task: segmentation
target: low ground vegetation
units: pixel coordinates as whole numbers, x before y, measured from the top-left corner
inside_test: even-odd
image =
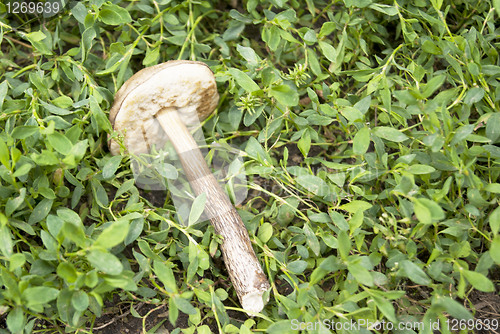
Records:
[[[337,328],[338,333],[398,332],[377,323],[441,323],[441,333],[451,332],[454,319],[462,319],[461,332],[490,333],[499,317],[500,243],[500,118],[499,1],[439,0],[356,1],[288,0],[201,1],[161,0],[117,1],[87,0],[64,2],[57,14],[13,13],[13,1],[0,3],[0,328],[0,333],[208,333],[212,332],[327,333],[329,329],[313,327],[317,322],[346,323],[362,321],[373,324],[371,328]],[[236,148],[242,155],[246,171],[248,196],[238,207],[271,285],[269,303],[261,314],[250,318],[241,310],[227,275],[213,230],[206,221],[186,226],[179,221],[169,192],[147,191],[135,185],[130,156],[111,156],[107,146],[108,136],[115,136],[107,117],[116,90],[138,69],[172,59],[203,60],[214,70],[221,96],[217,113],[202,124],[207,141]],[[432,332],[427,329],[407,328],[398,333]]]

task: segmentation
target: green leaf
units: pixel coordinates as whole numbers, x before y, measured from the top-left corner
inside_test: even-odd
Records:
[[[133,278],[133,274],[134,273],[129,270],[124,270],[121,274],[117,275],[105,275],[104,278],[105,281],[109,286],[121,289],[128,291],[136,291],[138,288]]]
[[[443,0],[431,0],[431,3],[435,10],[438,11],[440,10],[442,6]]]
[[[498,233],[500,229],[500,206],[499,206],[494,210],[492,211],[489,217],[489,223],[491,230],[495,235],[498,234]]]
[[[484,189],[485,191],[497,194],[500,194],[500,183],[488,183]]]
[[[273,26],[264,29],[263,32],[263,39],[268,45],[270,50],[274,52],[275,51],[276,51],[280,43],[281,39],[281,35],[280,31],[281,31],[278,27],[273,25]]]
[[[47,137],[48,141],[53,148],[58,152],[64,155],[65,155],[69,154],[73,146],[71,142],[67,137],[62,134],[58,132],[52,132],[54,133],[48,135]]]
[[[177,295],[173,297],[175,305],[176,305],[179,310],[187,314],[195,314],[197,313],[195,308],[185,299]]]
[[[99,16],[103,23],[110,25],[117,25],[131,23],[132,19],[130,15],[126,9],[119,6],[113,4],[107,3],[100,9]]]
[[[42,40],[46,38],[47,36],[41,31],[35,31],[26,35],[26,36],[29,40],[33,42],[37,42]]]
[[[316,284],[322,280],[329,272],[330,271],[323,269],[325,268],[318,267],[314,269],[309,278],[309,285],[311,286]]]
[[[263,243],[267,243],[272,236],[273,234],[273,229],[271,224],[269,223],[263,223],[259,228],[257,236]]]
[[[13,174],[14,177],[18,178],[23,176],[29,173],[30,170],[32,169],[33,165],[29,163],[24,163],[26,164],[18,165],[16,163],[16,168],[14,173]]]
[[[146,55],[143,60],[143,65],[145,66],[149,66],[157,63],[157,61],[160,56],[160,46],[152,48],[148,47],[147,50]]]
[[[96,247],[100,247],[109,249],[117,245],[123,241],[128,234],[129,226],[129,222],[126,220],[117,220],[119,221],[112,222],[109,227],[106,228],[99,236],[92,246]]]
[[[308,29],[306,33],[303,36],[304,41],[305,41],[309,44],[313,44],[317,42],[318,41],[317,38],[316,33],[314,30],[310,29]]]
[[[383,4],[380,4],[374,3],[369,5],[369,8],[371,8],[385,14],[390,16],[394,16],[398,14],[400,12],[399,11],[396,7]]]
[[[52,207],[53,201],[52,199],[47,199],[45,198],[39,202],[33,210],[27,222],[31,225],[35,224],[43,220],[49,213]]]
[[[262,114],[265,108],[265,105],[263,105],[256,108],[251,112],[247,112],[245,113],[243,122],[245,126],[249,126],[253,124]],[[239,122],[240,119],[238,115],[237,117],[238,117],[236,122]]]
[[[480,291],[487,292],[491,292],[495,291],[495,288],[493,284],[487,277],[480,273],[468,270],[463,270],[462,272],[469,283],[476,289]]]
[[[440,48],[431,40],[425,40],[422,46],[423,51],[424,51],[431,54],[438,55],[442,53]]]
[[[355,213],[361,211],[365,211],[371,208],[372,204],[369,203],[364,201],[359,200],[355,200],[341,206],[340,205],[340,209],[344,210],[350,213]]]
[[[251,47],[245,47],[238,44],[236,48],[238,52],[246,61],[250,66],[258,66],[259,62],[260,62],[260,58],[256,53]]]
[[[7,80],[4,80],[4,81],[0,83],[0,109],[1,111],[4,101],[5,97],[7,96],[8,90],[8,85]]]
[[[42,150],[41,154],[37,154],[33,153],[31,157],[35,163],[39,166],[46,166],[55,165],[59,163],[59,159],[55,153],[47,150]]]
[[[245,73],[235,68],[230,68],[228,71],[231,75],[242,88],[246,91],[250,93],[260,90],[259,86]]]
[[[303,133],[300,140],[298,141],[297,146],[305,158],[307,156],[311,146],[311,138],[310,133],[307,128]]]
[[[413,200],[414,206],[414,210],[415,214],[421,223],[426,224],[430,224],[434,222],[434,221],[438,221],[444,219],[445,217],[444,211],[442,209],[437,203],[426,198],[414,198]]]
[[[245,23],[234,20],[231,20],[228,25],[228,27],[224,33],[223,32],[222,38],[224,42],[231,41],[238,39],[241,34],[245,28]]]
[[[47,41],[47,35],[46,35],[41,31],[35,31],[30,33],[25,35],[25,36],[30,42],[33,45],[34,49],[41,53],[45,55],[52,55],[52,51],[49,49],[48,44],[50,43],[46,43],[52,39],[50,37]]]
[[[142,218],[138,219],[133,219],[130,225],[130,227],[127,235],[124,241],[125,245],[128,245],[135,241],[141,234],[144,229],[144,220],[145,219]]]
[[[487,121],[486,128],[486,132],[485,130],[486,135],[492,142],[496,142],[500,137],[500,125],[499,127],[500,121],[500,114],[498,111],[496,114],[495,112],[492,116],[491,115]]]
[[[0,138],[0,163],[6,167],[8,169],[10,169],[10,155],[9,150],[6,144],[2,138]]]
[[[394,128],[382,126],[381,127],[377,127],[372,130],[374,134],[375,135],[383,139],[384,139],[395,142],[401,142],[406,140],[409,138],[405,134]]]
[[[121,161],[123,157],[119,155],[111,157],[108,161],[107,161],[102,170],[102,175],[104,179],[109,179],[113,177],[120,166]]]
[[[373,286],[374,282],[373,283],[373,278],[368,270],[359,263],[357,262],[350,262],[352,261],[348,262],[347,267],[349,271],[354,277],[358,283],[368,286]]]
[[[52,103],[57,107],[66,109],[72,106],[73,105],[73,101],[71,97],[64,95],[62,95],[52,100]]]
[[[251,18],[246,16],[242,14],[236,10],[235,9],[231,9],[229,13],[229,16],[234,19],[238,21],[242,22],[246,24],[250,24],[253,22]],[[251,10],[248,11],[251,12]]]
[[[59,217],[52,214],[49,214],[46,220],[48,230],[53,237],[57,238],[60,231],[64,223],[64,221]]]
[[[28,306],[35,305],[46,304],[57,298],[59,294],[59,290],[53,288],[42,286],[37,287],[33,287],[25,289],[22,293],[23,298],[27,301]]]
[[[60,318],[64,321],[69,322],[70,316],[70,311],[72,310],[71,303],[72,292],[68,288],[64,288],[60,293],[57,299],[57,309],[59,313]]]
[[[8,291],[8,293],[16,304],[20,304],[22,303],[18,285],[17,281],[13,279],[13,274],[8,272],[5,268],[0,268],[2,283],[5,288],[3,292],[4,296],[6,291]]]
[[[315,125],[326,126],[333,122],[334,120],[329,116],[324,116],[316,114],[313,114],[307,117],[307,121],[309,125]]]
[[[86,310],[88,308],[89,304],[89,297],[85,291],[79,290],[74,292],[71,301],[71,303],[75,309],[76,310],[82,312]]]
[[[91,180],[91,184],[92,192],[97,203],[101,208],[105,208],[109,205],[109,201],[107,192],[106,191],[99,180],[92,178]]]
[[[323,54],[330,62],[334,62],[336,60],[337,52],[333,46],[325,42],[321,41],[320,40],[319,45],[321,50]]]
[[[245,149],[245,152],[250,156],[254,158],[265,165],[269,165],[271,160],[270,156],[269,155],[264,149],[258,141],[254,137],[250,137],[247,142]]]
[[[500,236],[498,235],[496,236],[495,236],[491,243],[490,249],[489,250],[489,254],[496,264],[500,265]]]
[[[0,227],[0,251],[8,260],[13,253],[13,247],[14,245],[12,239],[12,234],[9,227],[5,225],[1,226]]]
[[[9,198],[5,206],[5,213],[7,217],[11,216],[13,212],[17,210],[24,202],[26,195],[26,188],[21,188],[19,191],[19,196]],[[14,196],[14,195],[15,194],[11,195]]]
[[[467,93],[464,99],[464,103],[467,105],[479,102],[483,99],[485,92],[483,88],[479,87],[472,87]]]
[[[11,333],[18,333],[22,331],[24,329],[25,325],[25,316],[23,310],[21,306],[17,306],[11,310],[8,315],[6,320],[7,326]]]
[[[423,97],[426,98],[430,97],[432,94],[442,86],[446,79],[446,75],[440,75],[432,77],[427,84],[426,83],[422,92]]]
[[[432,309],[436,307],[441,309],[450,314],[453,318],[457,319],[461,319],[468,320],[473,318],[470,312],[461,304],[455,300],[449,297],[445,297],[439,296],[432,305]]]
[[[289,86],[284,84],[281,85],[272,87],[269,91],[270,96],[275,97],[278,102],[278,103],[282,104],[286,106],[294,106],[298,105],[299,99],[299,97],[297,91]]]
[[[349,255],[351,247],[351,242],[346,232],[342,230],[338,234],[337,240],[338,242],[338,250],[342,259],[346,260]]]
[[[186,276],[186,282],[190,282],[196,273],[197,270],[199,266],[199,261],[198,256],[197,256],[200,251],[198,247],[193,242],[189,242],[189,263]]]
[[[68,115],[74,113],[76,110],[71,111],[66,109],[60,108],[53,105],[40,100],[41,101],[37,101],[42,105],[42,107],[50,113],[57,115],[62,116]]]
[[[336,29],[337,29],[337,23],[328,21],[324,23],[323,24],[318,35],[318,38],[321,38],[326,36],[330,34]]]
[[[68,283],[73,283],[77,281],[78,275],[76,270],[72,263],[68,262],[62,262],[58,265],[56,273]]]
[[[9,260],[10,261],[9,268],[10,271],[13,271],[19,268],[25,264],[26,260],[26,258],[24,254],[20,253],[16,253],[12,255]]]
[[[90,96],[90,103],[89,105],[92,112],[92,117],[95,121],[96,124],[97,122],[98,127],[96,127],[96,134],[98,134],[98,130],[100,129],[104,130],[108,132],[112,132],[112,127],[110,122],[108,118],[100,106],[100,105],[94,96]],[[125,65],[126,67],[127,62],[122,62],[124,63],[121,63],[122,69]],[[120,70],[119,74],[118,72],[118,77],[120,77],[121,69]]]
[[[452,140],[450,144],[453,145],[455,145],[469,136],[474,130],[474,125],[472,124],[468,124],[470,125],[465,125],[458,128],[454,135]]]
[[[381,296],[374,294],[372,296],[373,300],[377,306],[378,309],[386,316],[388,320],[394,323],[397,323],[397,319],[395,313],[394,307],[393,307],[392,303],[382,296]]]
[[[427,165],[417,164],[415,164],[410,166],[405,170],[408,172],[412,174],[417,175],[429,174],[435,171],[435,168],[432,167]]]
[[[115,199],[120,197],[123,194],[131,190],[132,189],[134,189],[134,185],[135,181],[134,179],[130,179],[130,180],[125,181],[118,189],[115,195]]]
[[[153,265],[154,269],[154,271],[156,274],[158,278],[163,284],[168,293],[177,293],[177,289],[176,280],[173,273],[172,269],[164,263],[159,261],[155,260]]]
[[[82,35],[81,42],[81,46],[82,62],[84,62],[87,58],[89,52],[92,47],[92,45],[96,36],[96,32],[95,28],[93,26],[86,28]],[[79,70],[77,72],[78,67],[75,69],[74,67],[73,69],[75,76],[79,76],[82,77],[82,75]]]
[[[61,219],[66,222],[70,222],[76,225],[78,225],[82,224],[82,221],[79,215],[74,211],[70,209],[66,208],[61,208],[57,210],[57,216]]]
[[[369,147],[370,141],[370,129],[367,127],[363,127],[363,128],[359,130],[356,134],[353,139],[353,150],[354,154],[360,155],[364,155],[367,151]]]
[[[303,229],[305,237],[306,235],[306,240],[307,244],[316,256],[320,256],[320,245],[318,239],[309,224],[310,223],[305,223]]]
[[[191,209],[189,216],[189,225],[195,224],[201,216],[205,209],[206,199],[206,192],[202,193],[196,197],[192,204]]]
[[[317,176],[308,174],[303,174],[305,175],[300,175],[296,178],[296,182],[303,187],[308,191],[316,195],[321,196],[326,196],[329,192],[329,186],[324,180]]]
[[[119,275],[123,270],[123,266],[119,259],[114,255],[108,252],[100,250],[92,250],[86,256],[88,261],[98,270],[104,273],[112,275]]]
[[[310,67],[314,75],[319,76],[323,73],[322,72],[320,64],[317,58],[317,57],[316,53],[312,50],[308,48],[307,50],[308,58],[308,64]]]
[[[169,311],[168,313],[170,322],[175,326],[176,322],[178,318],[179,312],[178,308],[176,306],[173,298],[169,298],[169,302],[168,307]]]
[[[38,127],[36,126],[17,126],[19,127],[15,127],[11,134],[12,138],[17,139],[25,139],[33,135],[38,132]]]
[[[409,278],[411,280],[417,284],[426,285],[432,284],[431,283],[431,281],[425,272],[416,264],[408,260],[405,260],[400,263],[401,270],[403,271],[405,277]]]
[[[500,16],[500,0],[493,0],[494,7],[498,16]]]
[[[72,241],[81,248],[85,248],[87,243],[86,242],[86,237],[83,226],[81,223],[79,224],[71,222],[66,221],[62,226],[61,230],[64,236],[68,239]]]
[[[296,274],[302,274],[307,267],[307,262],[302,260],[297,260],[287,264],[287,269]]]
[[[349,228],[351,235],[359,228],[362,226],[364,218],[364,214],[363,211],[359,210],[358,211],[357,210],[349,221]]]
[[[290,320],[281,320],[271,324],[266,330],[266,333],[271,334],[292,334],[297,333],[297,331],[299,327],[298,322],[294,328],[294,326],[292,321]]]

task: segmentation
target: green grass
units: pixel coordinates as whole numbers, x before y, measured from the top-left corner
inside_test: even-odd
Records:
[[[100,317],[116,302],[144,321],[143,331],[151,329],[134,308],[139,303],[167,309],[169,326],[176,327],[177,318],[185,318],[183,333],[236,332],[296,333],[294,323],[324,321],[444,322],[448,319],[474,319],[462,332],[472,332],[500,314],[477,311],[478,295],[498,301],[500,250],[500,118],[499,1],[442,0],[394,1],[349,0],[328,2],[312,0],[185,1],[167,0],[114,1],[85,0],[68,4],[54,17],[8,13],[6,4],[0,4],[0,295],[1,333],[93,333]],[[247,226],[256,252],[272,285],[269,303],[260,316],[246,319],[229,281],[213,230],[207,222],[185,227],[175,219],[175,209],[168,193],[148,192],[135,186],[129,156],[113,158],[107,148],[108,135],[114,135],[107,117],[114,95],[126,79],[141,68],[172,59],[204,60],[216,74],[221,98],[216,115],[204,122],[203,129],[208,142],[226,143],[242,151],[248,180],[249,196],[239,210]],[[367,328],[337,333],[368,333]],[[324,334],[326,330],[304,330]],[[370,329],[380,334],[391,331]]]

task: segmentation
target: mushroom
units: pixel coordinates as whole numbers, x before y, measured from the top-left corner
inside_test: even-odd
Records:
[[[264,306],[263,294],[269,287],[269,283],[255,254],[247,231],[241,218],[209,169],[197,144],[187,127],[208,117],[216,108],[219,98],[214,75],[207,65],[201,62],[180,60],[167,62],[141,70],[132,76],[117,92],[109,117],[115,131],[124,136],[124,142],[128,151],[135,154],[148,153],[152,146],[163,147],[169,139],[177,153],[189,182],[196,196],[206,193],[205,210],[209,217],[216,233],[222,236],[221,250],[226,267],[243,309],[252,312],[260,312]],[[119,144],[111,139],[109,143],[111,154],[116,155],[120,154]]]

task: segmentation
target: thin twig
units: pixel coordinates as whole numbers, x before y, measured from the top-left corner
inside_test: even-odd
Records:
[[[3,36],[7,39],[13,42],[23,46],[27,48],[33,49],[33,47],[32,46],[28,44],[11,37],[7,36]]]

